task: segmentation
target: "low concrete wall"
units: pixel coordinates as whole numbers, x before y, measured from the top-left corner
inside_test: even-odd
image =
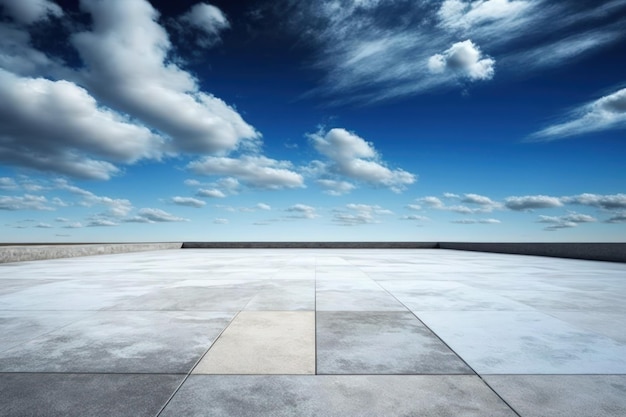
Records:
[[[298,249],[302,248],[309,249],[325,248],[332,249],[432,249],[437,248],[437,243],[423,242],[184,242],[182,246],[183,249],[194,248],[223,249],[254,248],[283,248]]]
[[[183,243],[124,243],[102,244],[52,244],[4,245],[0,246],[0,263],[27,261],[84,256],[121,253],[171,249],[180,249]]]
[[[450,242],[441,242],[438,244],[441,249],[448,249],[485,252],[528,255],[603,261],[619,262],[626,263],[626,243],[472,243]]]

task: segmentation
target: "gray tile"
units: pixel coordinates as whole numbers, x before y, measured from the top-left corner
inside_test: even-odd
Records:
[[[92,312],[42,311],[0,311],[0,351],[6,350],[20,344],[27,342],[40,336],[65,326],[71,323],[85,318],[95,313]]]
[[[289,416],[341,417],[350,416],[370,417],[391,416],[419,416],[442,417],[457,416],[474,417],[515,417],[514,413],[476,376],[268,376],[218,376],[192,375],[183,385],[159,417],[262,416],[284,417]]]
[[[443,312],[416,312],[420,319],[475,370],[480,374],[615,374],[626,373],[626,345],[601,335],[578,328],[541,312],[475,311]]]
[[[397,299],[379,287],[376,289],[326,290],[320,290],[316,291],[316,307],[317,311],[407,311],[406,307],[401,304]]]
[[[34,279],[6,279],[2,278],[4,279],[0,279],[0,295],[12,293],[26,289],[55,282],[58,282],[58,280]]]
[[[626,375],[493,375],[484,377],[487,383],[519,413],[524,417],[622,417],[626,415]]]
[[[139,375],[107,374],[0,374],[0,415],[15,417],[131,417],[153,417],[164,405],[183,379],[185,375]]]
[[[266,283],[265,287],[257,292],[246,305],[244,309],[258,311],[266,310],[281,311],[306,310],[315,310],[315,282],[312,280],[280,280]]]
[[[191,312],[135,312],[131,314],[124,312],[97,312],[88,318],[37,338],[29,342],[0,353],[0,372],[118,372],[179,373],[188,372],[208,349],[214,340],[231,320],[233,313]]]
[[[317,373],[322,374],[468,374],[472,371],[410,312],[317,312]]]

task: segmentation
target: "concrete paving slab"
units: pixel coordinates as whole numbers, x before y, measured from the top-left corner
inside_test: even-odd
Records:
[[[399,301],[380,287],[374,290],[320,290],[316,291],[316,311],[407,311],[406,307],[402,305]]]
[[[47,284],[54,282],[58,282],[56,280],[26,279],[6,279],[0,278],[0,296],[11,293]]]
[[[0,373],[0,415],[14,417],[129,417],[154,417],[183,380],[184,375],[83,374],[48,374],[30,373],[4,374]]]
[[[369,417],[392,416],[420,416],[441,417],[458,416],[473,417],[515,417],[514,413],[476,376],[314,376],[220,376],[192,375],[183,385],[159,417],[262,416],[281,417],[285,416],[303,417],[312,416],[339,417],[352,416]]]
[[[323,312],[317,311],[317,374],[471,374],[471,370],[410,312]]]
[[[492,375],[484,377],[488,384],[523,417],[621,417],[626,415],[626,375]]]
[[[34,339],[29,342],[0,353],[0,372],[64,372],[69,373],[84,372],[88,373],[105,372],[146,373],[182,373],[189,372],[193,366],[209,348],[214,340],[230,321],[235,313],[185,312],[108,312],[101,311],[93,314],[85,319]]]
[[[608,337],[616,341],[626,345],[626,313],[610,313],[591,311],[550,311],[549,315],[566,322],[573,326]]]
[[[282,311],[278,312],[260,311],[245,311],[238,314],[192,372],[196,374],[315,374],[315,313],[304,311]]]
[[[475,370],[480,374],[619,374],[626,373],[626,344],[619,343],[612,339],[575,327],[555,318],[539,312],[513,312],[465,311],[453,312],[449,311],[433,312],[420,311],[416,314],[422,321]]]
[[[276,281],[272,280],[265,285],[263,289],[259,290],[256,295],[252,297],[243,310],[259,311],[262,310],[279,311],[315,310],[315,280],[280,280]]]
[[[48,333],[90,316],[94,312],[72,312],[68,311],[58,312],[22,311],[0,311],[0,352],[22,344]]]
[[[474,288],[461,282],[454,281],[406,280],[394,280],[392,281],[383,281],[379,284],[387,290],[408,308],[412,311],[426,311],[431,310],[438,311],[451,310],[458,311],[467,310],[471,311],[476,310],[530,310],[531,307],[483,289]]]

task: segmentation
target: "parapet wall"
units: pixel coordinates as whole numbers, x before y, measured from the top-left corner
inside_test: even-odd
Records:
[[[101,244],[52,244],[10,245],[0,246],[0,263],[27,261],[85,256],[145,251],[172,249],[180,249],[183,243],[123,243]]]
[[[474,243],[452,242],[439,242],[438,247],[442,249],[447,249],[512,254],[542,256],[589,260],[619,262],[626,263],[626,243],[494,243]]]
[[[183,249],[197,248],[216,249],[263,248],[272,248],[279,249],[283,248],[296,249],[317,249],[321,248],[334,249],[433,249],[438,247],[436,242],[184,242],[182,246]]]

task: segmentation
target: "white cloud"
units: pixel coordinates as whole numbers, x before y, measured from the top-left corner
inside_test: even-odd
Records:
[[[441,54],[436,54],[430,57],[428,61],[428,67],[431,72],[435,74],[441,74],[449,70],[458,75],[469,78],[471,80],[488,80],[494,77],[494,71],[495,60],[484,56],[479,47],[470,40],[465,41],[455,43],[451,47]]]
[[[322,131],[309,135],[317,151],[330,159],[330,163],[327,168],[332,173],[376,186],[382,186],[390,188],[393,192],[401,192],[409,185],[416,182],[416,176],[401,169],[392,170],[385,166],[373,145],[353,133],[341,128],[334,128],[326,133]]]
[[[471,194],[466,194],[461,198],[461,202],[471,204],[475,204],[487,207],[496,207],[500,204],[496,202],[485,196],[469,193]]]
[[[459,198],[461,197],[457,194],[446,192],[442,195],[446,198]]]
[[[56,189],[63,190],[82,197],[79,205],[87,207],[91,207],[95,205],[102,205],[107,207],[106,211],[100,214],[100,216],[117,218],[125,216],[129,214],[133,207],[131,202],[126,199],[119,199],[103,196],[99,196],[89,191],[70,184],[67,180],[61,179],[57,179],[53,182]]]
[[[48,201],[45,196],[39,196],[28,194],[21,196],[0,196],[0,210],[14,211],[29,210],[46,211],[55,210],[47,205]]]
[[[0,160],[8,164],[25,166],[45,171],[51,171],[76,177],[94,179],[107,179],[119,171],[110,161],[131,163],[141,158],[159,158],[159,148],[164,141],[144,127],[134,124],[119,114],[101,107],[86,90],[69,81],[52,81],[41,78],[22,78],[0,69]]]
[[[440,19],[440,24],[447,29],[454,30],[466,30],[472,27],[503,20],[509,23],[523,13],[528,10],[532,2],[525,0],[482,0],[474,1],[452,0],[446,0],[442,4],[437,14]]]
[[[426,221],[430,220],[428,217],[419,215],[405,215],[407,216],[403,216],[399,219],[403,220],[420,221]]]
[[[520,211],[529,211],[535,209],[562,207],[563,204],[558,197],[554,197],[542,195],[535,195],[533,196],[513,196],[505,199],[505,206],[511,210]]]
[[[452,223],[459,224],[500,224],[501,222],[500,220],[489,218],[485,219],[467,219],[455,220],[451,221]]]
[[[387,209],[385,209],[377,205],[357,204],[347,204],[345,208],[349,210],[335,210],[333,217],[333,221],[344,226],[354,226],[359,225],[381,223],[378,216],[383,215],[390,215],[394,213]]]
[[[196,195],[201,197],[218,198],[225,198],[226,196],[222,191],[215,189],[199,189]]]
[[[315,207],[314,207],[303,204],[296,204],[284,210],[292,214],[287,216],[288,218],[301,219],[313,219],[319,217],[319,213],[318,215]]]
[[[225,175],[237,178],[240,181],[253,188],[270,189],[295,188],[303,187],[303,177],[299,174],[291,170],[293,165],[287,161],[279,161],[261,156],[243,156],[239,158],[219,157],[206,157],[200,160],[189,163],[187,168],[200,175]]]
[[[207,204],[205,202],[191,197],[186,197],[176,196],[171,199],[173,203],[178,205],[192,207],[196,208],[200,208],[206,205]]]
[[[138,211],[138,216],[140,219],[144,219],[148,222],[181,222],[188,221],[188,219],[182,218],[169,213],[160,209],[150,208],[143,208]]]
[[[320,179],[315,182],[326,191],[324,193],[335,196],[340,196],[349,193],[357,187],[355,185],[349,182],[345,181],[341,181],[325,179]]]
[[[9,16],[19,23],[28,25],[48,18],[51,16],[59,17],[63,16],[63,11],[56,3],[46,0],[0,0],[0,5]]]
[[[422,209],[422,206],[415,204],[409,204],[405,207],[411,210],[413,210],[418,211]]]
[[[118,224],[111,220],[107,219],[95,219],[90,221],[87,225],[87,227],[108,227],[117,226]]]
[[[47,223],[39,223],[34,227],[44,229],[53,228],[53,226]]]
[[[618,128],[626,128],[626,88],[622,88],[616,92],[603,97],[578,108],[565,117],[566,120],[543,129],[533,134],[530,138],[536,140],[548,141],[589,133]]]
[[[80,78],[99,98],[167,135],[171,140],[170,147],[173,152],[207,153],[230,151],[241,145],[242,141],[259,139],[260,135],[253,127],[246,123],[237,111],[215,96],[201,91],[195,77],[167,59],[172,47],[166,31],[156,21],[158,17],[157,11],[146,0],[82,0],[81,8],[92,15],[93,30],[72,35],[72,42],[87,66]]]
[[[261,210],[268,211],[272,210],[271,209],[271,206],[267,204],[263,203],[258,203],[255,207]]]
[[[73,222],[68,224],[64,226],[63,227],[63,228],[72,229],[80,228],[84,227],[82,223],[78,222]]]
[[[207,3],[197,3],[190,10],[180,17],[180,21],[184,24],[179,27],[184,30],[188,25],[200,31],[201,35],[196,34],[195,39],[196,45],[205,48],[213,46],[221,41],[220,33],[231,27],[227,18],[219,8]]]
[[[445,207],[444,203],[438,198],[434,196],[428,196],[416,200],[425,207],[439,209]]]
[[[598,220],[593,217],[585,214],[570,212],[569,214],[562,216],[539,216],[539,220],[536,221],[539,223],[546,223],[551,225],[547,227],[543,230],[550,231],[555,231],[559,229],[570,228],[578,226],[578,224],[595,222]]]
[[[565,197],[561,199],[564,203],[590,206],[597,207],[607,210],[613,210],[626,209],[626,194],[602,195],[586,193],[580,195]]]
[[[18,188],[18,186],[14,179],[7,177],[0,177],[0,189],[5,190],[13,190]]]
[[[213,222],[215,224],[229,224],[229,220],[224,218],[215,218]]]

